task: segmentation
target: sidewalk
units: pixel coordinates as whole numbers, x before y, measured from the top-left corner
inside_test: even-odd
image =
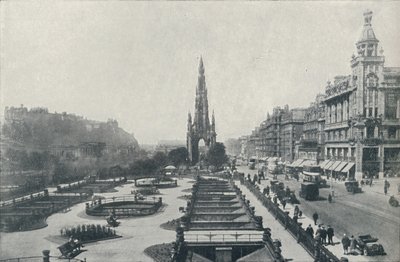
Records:
[[[341,238],[342,236],[334,235],[333,240],[334,245],[326,245],[325,247],[337,257],[340,258],[344,257],[351,261],[355,261],[359,262],[370,261],[371,257],[364,256],[360,255],[355,256],[353,255],[344,255],[344,251],[341,242]],[[315,226],[312,218],[303,215],[298,218],[298,222],[303,224],[301,225],[305,230],[310,224],[313,228],[314,234],[318,228],[318,224],[324,225],[326,229],[328,224],[323,224],[323,221],[318,220]],[[289,212],[289,216],[292,217],[294,216],[294,209],[295,205],[287,203],[284,210],[280,204],[279,208],[284,211]],[[300,248],[302,248],[295,240],[292,235],[288,232],[287,233]],[[241,186],[241,188],[244,193],[243,187],[247,190],[246,197],[248,193],[254,195],[245,188],[245,186]],[[284,230],[282,225],[281,225],[276,220],[276,222],[281,228],[281,230]],[[260,185],[260,191],[266,186],[267,185]],[[265,209],[268,212],[266,208],[261,205],[261,208]],[[272,196],[274,195],[272,192]],[[257,206],[256,209],[257,212]],[[301,261],[303,260],[298,260]],[[333,226],[334,229],[334,225]]]
[[[246,196],[246,199],[250,200],[250,204],[255,207],[255,214],[263,217],[263,223],[264,227],[269,227],[271,230],[273,240],[274,239],[279,239],[282,244],[281,251],[282,249],[282,256],[289,261],[313,261],[313,259],[309,253],[300,245],[299,245],[294,237],[287,231],[284,228],[268,211],[256,197],[245,186],[240,184],[241,183],[235,180],[235,183],[242,191]]]

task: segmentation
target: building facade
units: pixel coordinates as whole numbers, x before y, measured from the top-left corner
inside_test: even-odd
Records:
[[[301,108],[289,109],[289,105],[285,105],[283,108],[279,107],[274,107],[272,114],[267,114],[267,119],[260,124],[252,133],[247,141],[247,148],[254,148],[254,153],[250,155],[258,158],[277,157],[284,161],[292,162],[296,155],[295,142],[301,138],[304,120],[304,117],[306,110]]]
[[[298,159],[312,160],[313,162],[318,163],[325,159],[325,152],[324,148],[325,142],[325,135],[324,131],[325,125],[325,113],[324,94],[318,94],[316,98],[315,102],[311,103],[309,107],[306,110],[304,119],[303,132],[300,138],[300,140],[296,141],[296,155]]]
[[[319,163],[324,170],[333,175],[341,173],[343,177],[360,179],[364,176],[382,176],[386,173],[398,173],[400,169],[400,67],[385,67],[385,59],[382,48],[379,48],[379,41],[376,37],[372,27],[372,12],[368,11],[364,13],[364,23],[360,39],[355,43],[357,54],[352,56],[349,75],[337,76],[332,81],[327,83],[324,94],[317,95],[316,100],[306,109],[289,110],[288,106],[274,108],[273,113],[258,127],[259,131],[252,134],[255,146],[260,156],[275,156],[289,162],[295,159],[311,160],[312,163]]]
[[[351,162],[355,164],[355,175],[357,180],[364,176],[382,176],[399,163],[400,151],[400,68],[384,68],[385,59],[382,48],[378,51],[378,40],[375,36],[371,23],[373,13],[367,10],[364,14],[364,24],[360,40],[356,43],[357,55],[353,55],[351,62],[351,75],[345,76],[337,76],[333,83],[329,83],[325,90],[326,119],[325,130],[326,138],[325,153],[328,160],[338,160]]]

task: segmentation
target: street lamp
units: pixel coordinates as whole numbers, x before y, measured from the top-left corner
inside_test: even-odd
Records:
[[[363,131],[365,127],[365,123],[364,122],[362,114],[358,114],[356,118],[357,119],[354,119],[353,125],[356,129],[356,137],[355,135],[356,143],[356,157],[355,161],[356,167],[355,176],[355,180],[362,180],[363,173],[362,170],[362,153],[363,155],[362,148],[362,144],[361,142],[363,138]],[[349,176],[348,179],[349,181]]]

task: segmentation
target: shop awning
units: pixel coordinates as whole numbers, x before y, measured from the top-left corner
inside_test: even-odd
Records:
[[[353,162],[348,162],[346,166],[341,170],[341,172],[346,173],[355,165]]]
[[[333,170],[339,172],[347,165],[347,162],[342,162]]]
[[[325,160],[321,163],[320,164],[319,166],[321,167],[321,169],[325,168],[325,166],[331,161],[327,160]]]
[[[302,159],[298,159],[290,165],[293,167],[299,167],[301,163],[302,163],[306,160]]]
[[[328,170],[329,170],[329,168],[336,162],[332,160],[333,161],[329,161],[325,166],[323,169]]]
[[[306,160],[300,164],[299,167],[303,167],[305,165],[316,165],[316,161],[312,160]]]
[[[329,170],[333,170],[331,171],[335,170],[335,169],[339,164],[340,166],[341,161],[336,161],[329,167],[325,169]]]

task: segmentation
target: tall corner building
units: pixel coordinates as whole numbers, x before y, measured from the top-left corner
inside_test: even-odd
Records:
[[[327,82],[324,101],[325,105],[325,146],[324,150],[325,160],[324,167],[331,165],[330,170],[335,171],[344,171],[348,173],[348,178],[353,176],[358,180],[365,176],[377,176],[382,177],[385,173],[400,167],[400,67],[385,67],[385,58],[381,47],[372,27],[372,12],[367,10],[364,14],[364,25],[359,39],[356,43],[357,55],[352,55],[351,66],[351,74],[344,76],[336,76],[333,82]]]

